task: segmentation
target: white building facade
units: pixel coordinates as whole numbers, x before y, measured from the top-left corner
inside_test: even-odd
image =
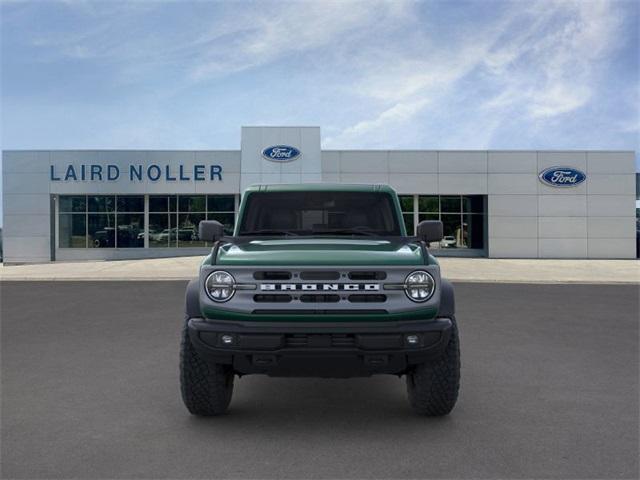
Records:
[[[635,186],[635,153],[631,151],[446,151],[412,150],[321,150],[320,127],[242,127],[241,150],[181,151],[105,150],[3,151],[3,246],[5,263],[27,263],[105,259],[122,259],[203,254],[211,247],[197,238],[198,221],[216,218],[232,230],[242,190],[254,183],[384,183],[393,186],[400,196],[404,220],[410,234],[421,219],[439,219],[444,223],[445,239],[433,247],[439,255],[486,256],[496,258],[636,258]],[[296,158],[269,158],[272,146]]]

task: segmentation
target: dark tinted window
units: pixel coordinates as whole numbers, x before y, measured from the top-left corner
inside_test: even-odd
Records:
[[[484,213],[484,197],[480,195],[474,196],[462,196],[463,208],[464,213]]]
[[[168,196],[153,196],[153,195],[149,197],[149,212],[168,212]]]
[[[86,248],[86,215],[82,213],[80,214],[60,214],[59,219],[59,246],[62,248]]]
[[[439,196],[420,196],[419,201],[418,210],[421,212],[439,212],[440,208],[439,201]]]
[[[446,213],[461,213],[461,196],[449,197],[443,197],[445,196],[441,197],[440,196],[441,212]]]
[[[115,248],[115,216],[112,214],[88,214],[88,246],[98,248]]]
[[[144,196],[141,195],[137,196],[117,196],[117,212],[144,212]]]
[[[178,205],[180,212],[206,212],[206,198],[203,194],[199,196],[179,196]]]
[[[86,196],[82,195],[83,196],[59,196],[59,206],[60,212],[80,212],[84,213],[86,210]]]
[[[115,209],[115,196],[88,196],[88,212],[113,212]]]
[[[234,211],[234,195],[210,195],[207,197],[208,207],[208,211],[230,212]]]
[[[132,214],[130,213],[118,213],[116,221],[117,225],[117,248],[140,248],[144,247],[144,213],[138,213]]]
[[[413,212],[414,208],[414,200],[413,196],[400,196],[399,198],[401,206],[401,210],[404,212]]]
[[[348,235],[362,233],[370,233],[380,235],[400,235],[400,227],[391,195],[375,192],[256,192],[248,196],[239,233],[240,235],[255,234],[277,234],[281,232],[289,232],[300,235],[322,234],[333,235]]]

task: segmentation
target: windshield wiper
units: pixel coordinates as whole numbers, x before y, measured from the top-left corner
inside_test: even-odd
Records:
[[[285,235],[298,236],[298,234],[294,232],[288,230],[268,229],[259,229],[261,230],[256,230],[240,232],[240,236],[267,235]]]
[[[314,231],[311,233],[315,235],[326,234],[349,235],[377,236],[377,234],[373,231],[369,229],[361,228],[346,228],[344,229],[340,229],[318,230]]]

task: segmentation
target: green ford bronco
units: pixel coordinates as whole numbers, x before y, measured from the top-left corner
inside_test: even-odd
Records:
[[[260,373],[275,376],[321,377],[340,378],[381,374],[405,375],[410,405],[419,413],[433,416],[449,414],[455,404],[459,391],[460,363],[458,331],[454,314],[454,292],[450,283],[441,278],[438,262],[428,251],[428,243],[442,240],[442,222],[425,220],[417,226],[417,237],[407,236],[397,194],[387,185],[296,184],[251,186],[243,195],[233,236],[225,236],[222,224],[207,220],[199,224],[199,238],[213,243],[212,252],[202,261],[198,279],[189,282],[186,293],[186,316],[182,336],[180,365],[181,395],[190,413],[205,416],[223,414],[230,403],[235,376]]]

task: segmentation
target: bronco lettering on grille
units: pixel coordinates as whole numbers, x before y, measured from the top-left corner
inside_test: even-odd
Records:
[[[260,285],[260,290],[265,291],[379,291],[380,287],[379,284],[367,283],[363,284],[353,283],[266,283]]]

